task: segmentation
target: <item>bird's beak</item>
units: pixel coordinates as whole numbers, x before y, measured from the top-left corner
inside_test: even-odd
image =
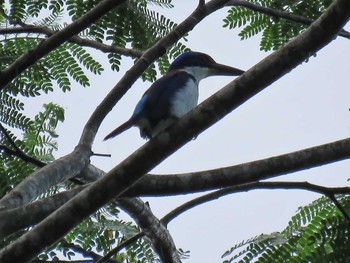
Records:
[[[225,65],[217,63],[215,63],[210,66],[210,70],[209,71],[210,75],[215,75],[232,76],[238,76],[244,73],[245,71],[232,67]]]

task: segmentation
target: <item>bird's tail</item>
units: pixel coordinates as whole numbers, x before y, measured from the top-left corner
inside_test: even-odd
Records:
[[[127,130],[132,127],[135,123],[135,118],[131,117],[129,120],[122,124],[118,127],[115,129],[104,138],[104,142],[105,141],[114,137]]]

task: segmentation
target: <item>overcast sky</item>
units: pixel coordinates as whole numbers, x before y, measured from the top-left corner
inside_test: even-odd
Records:
[[[260,93],[175,153],[151,172],[161,174],[176,173],[210,169],[242,163],[286,153],[348,137],[350,132],[350,96],[349,81],[350,41],[343,38],[338,38],[315,56]],[[264,190],[232,195],[196,208],[182,215],[168,225],[177,247],[191,251],[190,259],[184,262],[202,263],[207,262],[221,262],[220,256],[226,250],[243,240],[259,234],[282,230],[300,205],[304,205],[319,197],[319,195],[303,191]],[[106,64],[106,70],[102,75],[93,77],[91,88],[82,88],[77,83],[70,93],[57,92],[44,98],[30,100],[26,107],[34,111],[38,108],[38,101],[53,101],[63,106],[66,111],[66,121],[58,128],[59,138],[59,150],[54,156],[59,157],[72,151],[80,136],[83,126],[95,108],[128,68],[124,65],[120,73],[111,72]],[[218,62],[247,70],[269,54],[259,50],[259,36],[245,41],[240,41],[237,32],[222,28],[222,20],[226,14],[227,9],[216,12],[207,18],[189,34],[187,46],[194,50],[208,53]],[[133,128],[108,142],[101,142],[105,135],[130,117],[135,105],[150,84],[138,80],[132,89],[114,109],[102,124],[94,145],[95,152],[112,154],[112,158],[92,157],[92,163],[107,172],[139,147],[146,142],[140,138],[138,128]],[[279,180],[308,181],[329,186],[345,186],[349,177],[350,161],[344,161],[323,167],[293,174],[275,179]],[[196,195],[162,198],[146,198],[155,214],[160,217],[187,200],[193,199]],[[200,87],[200,101],[204,100],[234,78],[228,77],[212,77],[201,82]],[[172,19],[179,22],[190,14],[198,2],[177,0],[171,14]],[[102,54],[99,61],[107,61]],[[125,59],[126,65],[130,65],[131,60]]]

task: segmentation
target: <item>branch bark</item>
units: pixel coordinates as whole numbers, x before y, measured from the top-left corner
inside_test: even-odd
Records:
[[[227,167],[204,171],[190,173],[167,175],[147,175],[133,185],[133,187],[126,192],[123,196],[153,196],[168,195],[185,194],[211,190],[231,186],[236,186],[283,175],[328,164],[350,158],[350,138],[330,143],[297,151],[290,153],[264,159]]]
[[[3,210],[19,207],[29,203],[42,193],[58,183],[63,182],[81,173],[83,169],[89,162],[89,158],[91,155],[90,149],[82,146],[77,146],[74,151],[66,156],[59,159],[52,163],[47,165],[33,173],[19,184],[9,193],[0,200],[0,211]]]
[[[46,165],[47,164],[38,159],[34,157],[28,155],[20,149],[12,139],[10,135],[3,125],[0,122],[0,130],[3,134],[4,136],[10,144],[14,149],[14,150],[11,149],[4,145],[0,145],[0,151],[4,151],[5,153],[19,158],[26,162],[29,162],[39,167],[42,167]]]
[[[60,244],[65,247],[75,251],[76,252],[82,255],[83,255],[84,258],[89,257],[90,257],[94,260],[92,261],[90,260],[89,262],[95,262],[97,263],[102,257],[102,256],[92,251],[87,251],[82,248],[79,246],[73,243],[69,243],[64,239],[60,241]],[[122,263],[121,261],[109,258],[109,259],[104,260],[103,263]],[[51,260],[50,262],[52,262]],[[70,262],[72,262],[71,260]]]
[[[166,228],[153,214],[150,208],[147,203],[144,203],[141,199],[137,198],[122,198],[117,200],[118,205],[132,217],[136,221],[138,226],[142,229],[143,233],[150,239],[156,252],[160,258],[162,263],[181,263],[180,258],[173,240],[169,232]]]
[[[24,228],[33,226],[44,219],[50,214],[56,210],[86,187],[87,186],[81,186],[74,189],[67,191],[39,200],[27,205],[21,207],[0,212],[0,240],[15,232],[19,230]]]

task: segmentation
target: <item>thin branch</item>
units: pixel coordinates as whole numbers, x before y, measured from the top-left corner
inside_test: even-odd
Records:
[[[0,122],[0,129],[3,134],[8,141],[15,150],[17,152],[21,152],[21,150],[12,139],[9,133],[8,132]]]
[[[245,184],[242,185],[224,188],[199,197],[187,202],[171,211],[160,220],[166,227],[169,223],[171,221],[183,213],[195,207],[207,202],[215,200],[227,195],[235,193],[248,191],[262,189],[268,189],[272,190],[281,189],[291,190],[298,189],[310,191],[318,193],[327,196],[335,205],[340,211],[343,215],[346,220],[350,223],[350,218],[348,214],[335,197],[335,194],[350,194],[350,187],[326,187],[305,182],[255,182],[251,183]]]
[[[67,40],[68,42],[78,44],[78,45],[93,48],[100,51],[104,53],[118,53],[118,54],[134,58],[138,58],[142,56],[143,51],[136,49],[132,49],[119,47],[114,45],[109,45],[99,42],[95,40],[87,39],[77,36],[73,36]],[[45,35],[49,37],[53,35],[57,32],[47,27],[30,25],[31,24],[25,24],[21,27],[17,27],[7,28],[0,29],[0,34],[18,34],[25,33],[23,34],[33,33]]]
[[[195,207],[207,202],[215,200],[227,195],[240,192],[244,192],[254,190],[265,189],[274,190],[278,189],[295,190],[295,189],[304,190],[315,192],[329,197],[343,214],[345,218],[350,222],[350,218],[335,198],[330,198],[336,194],[350,194],[350,187],[327,187],[313,184],[306,182],[276,182],[255,182],[224,188],[199,197],[189,201],[171,211],[165,216],[160,220],[164,225],[168,225],[170,221],[171,221],[177,217],[181,214]]]
[[[163,224],[155,217],[150,208],[148,204],[143,202],[140,198],[121,198],[117,200],[118,205],[134,219],[138,225],[151,241],[152,244],[155,251],[158,255],[162,262],[167,263],[181,263],[180,258],[173,240],[169,232]]]
[[[100,1],[97,5],[83,16],[72,23],[63,29],[57,32],[47,39],[42,42],[34,48],[30,50],[18,59],[7,68],[0,72],[0,90],[2,89],[15,78],[19,74],[31,66],[35,63],[41,58],[59,46],[66,41],[86,28],[108,12],[125,1],[126,0],[103,0],[105,1]]]
[[[63,238],[60,242],[62,246],[70,249],[75,251],[75,252],[79,253],[84,257],[90,257],[97,263],[102,257],[102,256],[92,251],[87,251],[85,250],[81,247],[73,243],[69,243],[64,239]],[[102,262],[107,263],[122,263],[119,261],[114,259],[110,259],[110,258]]]
[[[3,126],[0,122],[0,130],[5,137],[6,139],[14,149],[14,150],[11,149],[4,145],[0,145],[0,150],[2,150],[6,153],[10,155],[15,156],[20,159],[21,159],[26,162],[29,162],[39,167],[42,167],[46,165],[47,164],[38,159],[34,157],[28,155],[20,149],[12,139],[8,132]]]
[[[92,156],[103,157],[111,157],[111,154],[98,153],[92,152]]]
[[[281,155],[222,168],[181,174],[171,174],[161,175],[149,174],[138,181],[123,195],[128,197],[139,196],[153,196],[185,194],[218,189],[219,188],[244,184],[279,176],[332,163],[350,158],[350,138],[345,139]]]
[[[304,17],[295,15],[287,12],[281,11],[271,8],[262,6],[245,0],[232,0],[226,5],[229,6],[241,6],[257,12],[261,13],[277,18],[281,18],[294,22],[306,25],[311,25],[314,21],[314,20]],[[350,39],[350,33],[343,29],[337,34],[340,36]]]
[[[124,241],[114,248],[110,250],[107,254],[100,258],[96,263],[104,263],[114,255],[115,255],[121,250],[135,242],[139,239],[145,236],[145,232],[141,232]]]
[[[325,194],[335,205],[342,214],[345,219],[350,223],[350,217],[349,215],[339,202],[336,198],[334,193],[328,193],[330,194]]]

